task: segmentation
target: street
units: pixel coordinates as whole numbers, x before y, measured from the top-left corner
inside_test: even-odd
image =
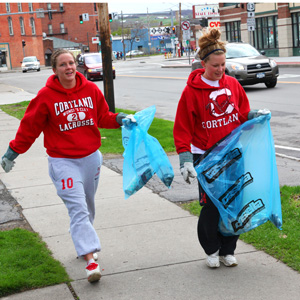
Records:
[[[151,105],[155,105],[157,110],[156,117],[174,121],[178,101],[183,90],[190,72],[190,68],[163,68],[161,66],[187,64],[189,60],[177,61],[166,60],[160,56],[158,57],[148,57],[123,61],[119,60],[114,62],[116,69],[116,78],[114,82],[115,107],[139,111]],[[285,68],[281,67],[277,87],[269,89],[263,84],[244,87],[249,99],[250,103],[252,109],[267,108],[272,112],[271,126],[277,153],[288,156],[300,160],[300,128],[299,124],[300,110],[300,104],[298,100],[298,93],[300,81],[300,68]],[[4,84],[18,88],[35,95],[42,86],[44,86],[47,79],[52,73],[52,69],[45,69],[40,72],[34,72],[20,73],[22,72],[0,74],[0,84]],[[95,82],[103,92],[103,81],[95,81]]]

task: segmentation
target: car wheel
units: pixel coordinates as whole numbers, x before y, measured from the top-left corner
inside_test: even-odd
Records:
[[[269,88],[274,88],[276,86],[277,82],[277,77],[276,79],[268,82],[265,82],[266,87]]]
[[[25,71],[27,70],[22,70],[23,73],[27,72]]]
[[[87,80],[90,80],[88,75],[87,72],[84,72],[84,75]]]
[[[41,68],[37,69],[37,72],[41,71],[40,70],[40,69]]]

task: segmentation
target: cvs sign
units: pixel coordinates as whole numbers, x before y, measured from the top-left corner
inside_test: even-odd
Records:
[[[220,21],[218,20],[210,20],[208,25],[210,29],[211,28],[220,28]]]

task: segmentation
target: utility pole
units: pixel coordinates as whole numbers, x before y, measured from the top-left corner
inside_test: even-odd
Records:
[[[179,39],[180,50],[179,50],[180,52],[181,57],[182,55],[182,34],[181,19],[181,3],[179,3],[179,26],[180,30]]]
[[[123,48],[123,52],[124,62],[126,60],[125,45],[124,35],[123,28],[123,13],[121,10],[121,14],[122,26],[122,40]]]
[[[114,113],[115,113],[114,89],[113,84],[112,60],[112,49],[110,37],[109,15],[108,8],[108,3],[97,3],[98,15],[100,33],[101,49],[102,55],[103,77],[104,95],[109,107],[109,110]]]

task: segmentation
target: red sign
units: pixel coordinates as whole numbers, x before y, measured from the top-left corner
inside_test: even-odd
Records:
[[[209,27],[212,28],[220,28],[220,21],[210,21],[209,23]]]

